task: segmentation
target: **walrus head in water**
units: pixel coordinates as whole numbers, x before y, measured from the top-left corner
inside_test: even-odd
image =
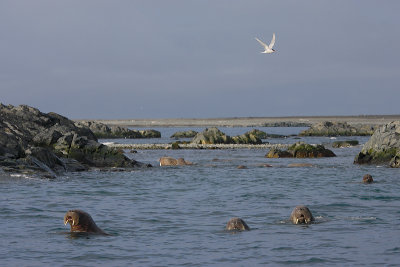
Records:
[[[294,224],[308,224],[314,221],[314,217],[312,215],[311,211],[306,206],[302,205],[295,207],[291,214],[290,219]]]
[[[226,226],[226,230],[239,230],[241,231],[246,230],[250,230],[250,229],[246,223],[240,218],[234,217],[236,218],[231,218],[228,222]]]
[[[71,232],[82,232],[91,233],[106,234],[103,230],[98,227],[92,218],[89,214],[81,210],[70,210],[65,214],[64,218],[64,222],[65,226],[68,222],[70,225]]]
[[[363,176],[363,183],[370,184],[368,183],[373,183],[373,179],[371,175],[369,174],[367,174]]]

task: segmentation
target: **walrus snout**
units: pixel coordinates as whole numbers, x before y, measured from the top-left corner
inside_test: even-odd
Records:
[[[68,223],[72,226],[79,224],[79,212],[83,212],[82,211],[76,210],[71,210],[67,212],[64,217],[64,225],[66,225]]]
[[[308,224],[314,221],[314,217],[312,215],[311,211],[305,206],[301,205],[295,207],[291,214],[290,219],[294,224]]]
[[[304,214],[300,214],[298,218],[296,218],[296,224],[303,223],[307,224],[307,223],[311,222],[311,219],[310,218],[306,218]]]

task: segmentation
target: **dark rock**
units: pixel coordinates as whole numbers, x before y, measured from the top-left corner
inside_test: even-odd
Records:
[[[232,141],[237,144],[262,144],[262,140],[259,137],[260,132],[254,132],[254,130],[241,135],[233,137],[232,136]]]
[[[254,130],[249,131],[246,133],[245,134],[251,135],[255,136],[260,139],[265,139],[269,136],[268,135],[266,132],[256,129],[252,129]]]
[[[142,138],[159,138],[161,137],[161,133],[158,131],[151,129],[147,130],[140,130],[139,133],[141,134]]]
[[[200,144],[262,144],[262,139],[258,136],[264,136],[262,131],[257,130],[253,130],[239,136],[231,137],[222,132],[216,127],[206,128],[203,132],[199,133],[192,139],[191,143]]]
[[[315,145],[317,146],[307,144],[302,142],[297,142],[289,147],[288,150],[295,158],[311,158],[330,157],[334,157],[336,156],[331,150],[327,149],[322,145]]]
[[[376,125],[350,125],[346,122],[334,122],[327,121],[319,123],[313,125],[308,129],[303,131],[298,135],[302,136],[361,136],[372,135],[376,129]]]
[[[211,127],[213,128],[206,128],[203,132],[199,133],[192,139],[191,143],[200,144],[231,144],[233,139],[229,136],[228,136],[215,127]]]
[[[110,129],[110,133],[108,134],[107,132],[103,133],[99,132],[95,133],[98,137],[99,139],[101,135],[101,138],[125,138],[130,139],[143,138],[143,137],[139,131],[134,130],[130,130],[130,129],[118,126],[111,126]]]
[[[360,143],[356,140],[348,140],[344,141],[337,141],[333,142],[332,147],[335,148],[342,148],[355,146],[359,144]]]
[[[41,172],[45,174],[44,176],[55,177],[55,175],[66,171],[75,171],[86,170],[89,166],[98,167],[134,167],[142,165],[124,156],[123,151],[107,147],[102,144],[98,143],[96,137],[91,130],[83,126],[77,127],[74,122],[62,116],[55,113],[43,113],[36,109],[28,106],[23,105],[16,107],[11,105],[7,106],[0,104],[0,167],[6,167],[6,171],[27,172]]]
[[[175,139],[184,138],[194,138],[198,132],[197,131],[189,130],[187,131],[180,131],[173,134],[170,138],[177,138]]]
[[[293,154],[286,150],[282,150],[277,148],[271,148],[267,154],[264,156],[267,158],[293,158]]]
[[[334,157],[336,156],[331,150],[327,149],[322,145],[310,145],[303,142],[297,142],[289,147],[287,150],[282,150],[273,148],[267,153],[265,157],[270,158],[311,158],[330,157]]]
[[[354,163],[359,164],[386,164],[390,166],[395,168],[400,167],[400,121],[395,121],[381,127],[377,129],[371,137],[364,145],[361,151],[355,158]]]
[[[173,144],[172,142],[171,148],[174,149],[180,149],[179,143],[178,142],[174,142]]]
[[[263,131],[256,129],[254,129],[250,131],[245,134],[249,134],[257,136],[259,139],[276,138],[284,138],[288,136],[277,134],[270,134]]]
[[[104,139],[105,138],[126,138],[130,139],[143,138],[160,138],[162,134],[158,131],[154,130],[140,130],[142,131],[133,130],[123,127],[117,126],[113,126],[109,127],[108,125],[98,122],[94,121],[80,121],[75,123],[75,125],[81,128],[89,128],[95,135],[98,138]]]

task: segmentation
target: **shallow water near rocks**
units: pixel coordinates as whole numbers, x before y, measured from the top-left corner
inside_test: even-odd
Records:
[[[334,141],[325,137],[292,138],[264,140],[276,143],[292,143],[303,140],[309,143],[322,143],[334,151],[338,157],[318,159],[268,159],[263,157],[268,151],[256,149],[198,150],[140,150],[134,154],[127,152],[128,156],[139,161],[153,164],[154,168],[124,172],[112,172],[94,171],[70,174],[51,180],[0,173],[0,213],[1,229],[0,262],[2,266],[26,266],[61,265],[90,266],[104,265],[111,266],[157,266],[180,265],[195,266],[292,265],[338,266],[349,265],[378,266],[398,265],[400,257],[400,170],[377,166],[361,166],[353,164],[354,156],[361,150],[361,146],[351,148],[333,149],[328,145]],[[107,236],[69,233],[69,227],[63,225],[63,216],[67,210],[78,208],[91,214],[97,225],[111,235]],[[298,204],[308,205],[317,222],[307,226],[293,225],[287,221],[292,210]],[[157,160],[162,156],[182,157],[196,164],[192,166],[174,167],[158,167]],[[252,230],[241,232],[226,232],[224,228],[230,217],[242,217]],[[274,128],[267,133],[289,134],[298,132],[298,128]],[[165,139],[158,142],[172,142],[168,133],[183,129],[159,128]],[[243,134],[248,128],[228,128],[222,130],[231,135]],[[373,176],[375,183],[366,185],[360,181],[367,172]],[[359,140],[362,145],[369,137],[340,137],[336,140]],[[291,163],[310,163],[313,167],[287,167]],[[137,142],[138,140],[111,140],[115,142]],[[237,169],[237,165],[245,165],[248,169]],[[151,143],[156,140],[139,141]],[[273,167],[263,167],[266,163]]]

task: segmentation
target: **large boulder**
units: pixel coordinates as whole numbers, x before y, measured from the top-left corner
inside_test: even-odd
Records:
[[[281,150],[276,148],[272,148],[266,155],[265,157],[270,158],[313,158],[330,157],[334,157],[336,156],[331,150],[327,149],[322,145],[313,145],[307,144],[303,142],[298,142],[290,146],[289,146],[287,150]]]
[[[232,137],[233,142],[237,144],[262,144],[262,141],[260,137],[264,137],[264,136],[261,131],[256,130],[252,130],[252,131],[247,132],[244,134],[237,136]],[[266,137],[266,134],[265,135]]]
[[[303,136],[363,136],[372,135],[375,130],[376,130],[376,126],[372,125],[350,125],[346,122],[334,122],[327,121],[321,122],[313,125],[308,129],[303,131],[298,135]]]
[[[284,150],[277,148],[271,148],[267,154],[264,156],[267,158],[292,158],[294,157],[293,154],[286,150]]]
[[[138,131],[140,134],[142,139],[143,138],[159,138],[161,137],[161,133],[158,131],[152,129],[148,129],[146,130],[140,130]]]
[[[196,134],[196,136],[192,139],[191,143],[198,144],[230,144],[233,142],[231,137],[225,134],[215,127],[211,127],[213,128],[206,128],[203,132]]]
[[[386,164],[392,167],[400,167],[400,121],[395,121],[381,127],[377,129],[371,137],[364,145],[361,151],[355,158],[354,163],[361,164]]]
[[[37,109],[24,105],[15,107],[11,105],[7,106],[0,104],[0,166],[4,170],[12,172],[19,172],[34,173],[39,170],[45,173],[49,176],[66,171],[75,171],[84,170],[90,167],[134,167],[144,165],[128,158],[119,150],[111,148],[97,142],[97,138],[89,128],[81,126],[76,126],[74,122],[56,113],[42,113]]]

